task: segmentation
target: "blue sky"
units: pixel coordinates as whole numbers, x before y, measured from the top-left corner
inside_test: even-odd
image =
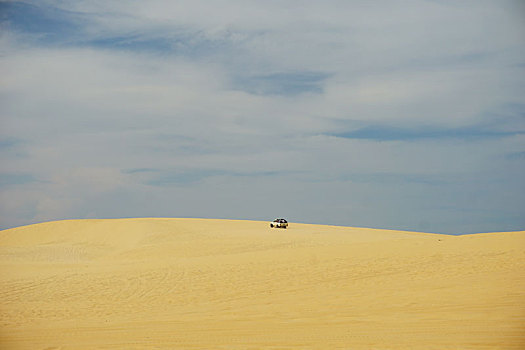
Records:
[[[71,218],[159,217],[198,217],[265,220],[281,217],[297,222],[396,229],[455,234],[525,229],[525,157],[525,7],[521,1],[329,1],[317,2],[287,1],[76,1],[42,0],[38,1],[0,1],[0,228]]]

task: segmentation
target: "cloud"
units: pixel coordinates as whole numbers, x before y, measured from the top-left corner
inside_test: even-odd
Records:
[[[285,215],[293,221],[425,230],[448,233],[517,229],[525,224],[516,211],[525,204],[520,155],[525,150],[523,131],[523,20],[514,3],[405,1],[402,6],[389,3],[327,1],[322,3],[237,1],[129,1],[125,2],[44,0],[1,3],[3,30],[0,36],[0,100],[0,160],[5,180],[0,192],[0,219],[4,227],[66,217],[181,216],[264,219]]]

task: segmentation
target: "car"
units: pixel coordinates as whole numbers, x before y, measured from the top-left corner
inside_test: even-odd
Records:
[[[270,223],[270,227],[273,228],[282,228],[286,229],[288,227],[288,223],[287,220],[280,218],[281,219],[276,219],[272,222]]]

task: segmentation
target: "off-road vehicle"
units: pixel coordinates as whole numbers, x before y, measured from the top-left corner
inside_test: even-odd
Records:
[[[275,219],[274,221],[270,223],[270,227],[273,228],[282,228],[286,229],[288,226],[288,222],[284,219]]]

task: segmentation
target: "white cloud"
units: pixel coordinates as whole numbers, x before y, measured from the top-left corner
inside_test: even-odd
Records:
[[[35,181],[1,187],[0,219],[6,226],[65,217],[153,216],[158,215],[250,218],[263,219],[280,211],[298,221],[454,232],[497,229],[497,218],[513,217],[505,227],[512,229],[523,224],[514,212],[525,196],[518,178],[523,166],[505,155],[523,152],[523,101],[522,22],[511,3],[461,3],[407,1],[401,6],[384,3],[333,1],[323,3],[238,1],[196,2],[159,2],[45,1],[64,10],[81,12],[81,31],[65,41],[50,43],[15,31],[1,37],[1,137],[10,140],[0,151],[3,174],[26,174]],[[330,135],[378,125],[416,130],[488,127],[519,132],[512,136],[441,139],[347,139]],[[477,190],[483,193],[469,212],[468,194]],[[491,222],[482,221],[488,211],[499,213]],[[498,199],[501,193],[512,193],[509,203]],[[286,194],[277,201],[272,195],[275,189]]]

